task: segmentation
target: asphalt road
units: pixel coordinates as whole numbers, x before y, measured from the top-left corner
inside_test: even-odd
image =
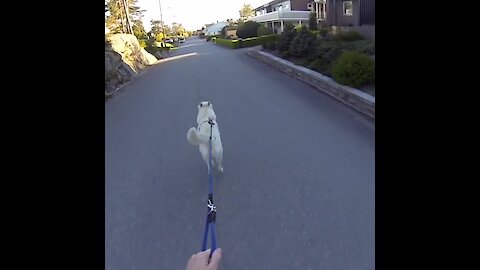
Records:
[[[189,127],[196,126],[197,103],[207,99],[213,103],[222,136],[224,151],[224,174],[215,174],[214,197],[217,208],[217,230],[218,246],[224,250],[222,269],[337,269],[375,269],[375,125],[372,121],[306,84],[290,77],[246,55],[246,49],[232,50],[193,37],[172,54],[180,57],[154,65],[127,85],[114,97],[105,103],[105,241],[106,269],[176,270],[185,269],[188,258],[200,250],[205,219],[208,184],[207,170],[197,147],[187,144],[186,133]]]

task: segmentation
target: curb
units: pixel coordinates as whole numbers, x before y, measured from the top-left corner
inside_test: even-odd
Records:
[[[331,96],[348,106],[374,119],[375,119],[375,97],[357,89],[347,86],[338,84],[332,79],[322,74],[302,66],[297,65],[286,60],[265,52],[253,49],[248,51],[248,55],[254,58],[278,69],[284,73],[302,81]]]

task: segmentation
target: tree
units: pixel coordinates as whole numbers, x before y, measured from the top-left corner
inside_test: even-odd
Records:
[[[120,5],[118,0],[108,0],[106,3],[107,8],[109,14],[106,19],[106,25],[108,29],[109,29],[111,33],[123,33],[124,31],[122,16],[122,13]]]
[[[185,29],[182,25],[183,24],[179,24],[175,22],[173,22],[172,25],[172,31],[173,35],[182,36],[184,36],[186,34],[186,30]]]
[[[132,18],[132,21],[141,20],[141,18],[143,17],[143,13],[147,10],[141,10],[139,6],[136,6],[138,0],[128,0],[129,6],[129,13]]]
[[[227,19],[226,21],[228,24],[228,26],[234,26],[235,25],[235,21],[234,23],[233,19]]]
[[[109,13],[106,20],[106,24],[109,29],[112,33],[131,33],[130,29],[135,31],[135,24],[137,29],[137,32],[142,31],[138,28],[143,28],[143,24],[138,23],[141,19],[145,10],[141,10],[137,5],[138,0],[106,0],[106,8],[108,9]],[[128,11],[127,13],[124,7],[124,3],[128,5]],[[128,18],[126,17],[128,12]]]
[[[133,33],[137,38],[137,39],[141,40],[145,40],[149,37],[148,36],[145,29],[144,30],[143,22],[140,20],[135,20],[137,21],[134,21],[133,29]]]
[[[132,23],[133,33],[139,40],[143,40],[147,39],[147,34],[142,22],[143,14],[146,10],[141,10],[139,6],[136,6],[138,0],[128,0],[129,4],[129,14],[132,18]]]
[[[318,23],[317,21],[316,14],[315,12],[311,12],[309,18],[309,26],[310,30],[317,30],[318,28]]]
[[[151,26],[151,30],[150,32],[154,34],[157,34],[162,32],[162,22],[159,20],[153,20],[153,18],[150,22]]]
[[[165,24],[163,25],[164,29],[164,32],[166,36],[170,36],[174,34],[173,33],[172,29],[169,25]]]
[[[239,11],[240,15],[240,19],[243,21],[247,21],[249,18],[254,16],[255,14],[251,5],[249,4],[244,4],[242,8]]]
[[[256,22],[250,21],[248,21],[238,27],[236,32],[237,36],[241,38],[245,38],[256,37],[257,35],[257,31],[260,25]]]

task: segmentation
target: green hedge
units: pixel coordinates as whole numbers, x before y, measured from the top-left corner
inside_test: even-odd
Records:
[[[259,37],[248,38],[241,40],[243,41],[237,40],[233,40],[218,38],[215,41],[217,44],[234,49],[249,47],[275,42],[279,35],[277,34],[273,34],[271,35],[267,35]]]
[[[334,64],[332,69],[333,71],[333,76],[334,80],[341,84],[347,85],[358,88],[367,84],[375,82],[375,66],[374,61],[367,56],[367,55],[352,51],[344,51],[338,59]]]
[[[221,38],[217,38],[215,41],[216,44],[233,49],[235,49],[237,44],[233,42],[235,41],[233,40]]]
[[[262,45],[266,43],[275,42],[279,36],[279,34],[270,34],[272,35],[267,35],[259,37],[249,38],[243,40],[241,46],[244,47],[250,47],[260,45]]]

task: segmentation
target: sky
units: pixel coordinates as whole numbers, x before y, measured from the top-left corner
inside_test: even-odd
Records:
[[[250,4],[254,8],[271,1],[271,0],[191,0],[160,0],[161,2],[164,23],[170,25],[174,22],[181,23],[186,30],[195,30],[200,29],[204,24],[220,21],[225,21],[228,19],[233,19],[235,20],[239,18],[239,10],[242,8],[243,4]],[[160,15],[159,0],[138,0],[138,6],[145,11],[142,21],[147,32],[150,30],[150,20],[160,20]]]

